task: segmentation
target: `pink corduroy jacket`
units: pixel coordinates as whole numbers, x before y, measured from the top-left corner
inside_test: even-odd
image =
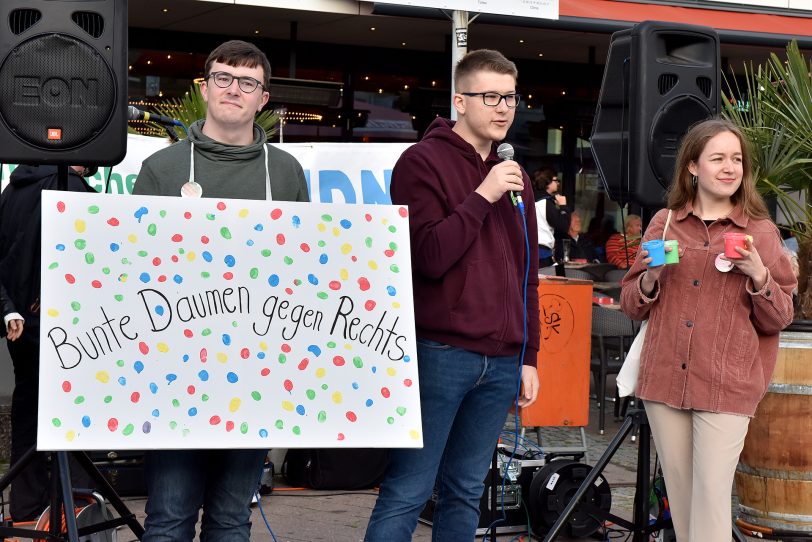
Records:
[[[688,207],[674,212],[665,238],[679,240],[679,264],[666,265],[650,298],[641,293],[640,282],[646,266],[638,259],[622,281],[621,309],[634,320],[649,319],[642,355],[636,394],[640,399],[661,402],[676,408],[753,416],[758,403],[767,390],[777,358],[779,332],[793,320],[792,292],[796,285],[796,280],[776,227],[770,220],[749,218],[737,207],[726,217],[707,225]],[[742,232],[753,236],[753,243],[768,271],[767,282],[756,292],[752,280],[735,269],[725,273],[716,268],[715,261],[718,254],[724,252],[724,232]],[[654,216],[642,240],[661,239],[668,211],[661,210]]]

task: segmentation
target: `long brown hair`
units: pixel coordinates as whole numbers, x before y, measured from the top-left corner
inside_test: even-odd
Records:
[[[683,208],[696,197],[696,189],[692,183],[692,175],[688,169],[689,164],[693,163],[697,164],[700,156],[709,140],[722,132],[730,132],[738,138],[742,151],[743,176],[741,184],[737,191],[731,196],[731,201],[737,206],[741,207],[745,215],[754,218],[769,218],[769,213],[763,199],[756,189],[752,173],[752,160],[748,142],[738,127],[726,119],[714,118],[694,124],[685,135],[682,140],[675,165],[674,176],[667,195],[667,208],[674,210]]]

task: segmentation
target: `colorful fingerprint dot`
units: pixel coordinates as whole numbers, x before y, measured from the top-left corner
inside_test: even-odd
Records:
[[[110,379],[110,374],[103,370],[101,370],[97,372],[95,376],[98,381],[102,383],[108,383]]]
[[[331,398],[334,403],[338,404],[342,403],[343,399],[343,394],[339,391],[337,391],[332,394]]]
[[[231,399],[228,406],[228,410],[233,413],[238,411],[240,409],[241,405],[242,402],[240,398],[235,397]]]

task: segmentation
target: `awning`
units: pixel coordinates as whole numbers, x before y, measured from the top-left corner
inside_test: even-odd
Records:
[[[726,30],[741,33],[751,33],[767,35],[782,35],[786,37],[812,37],[812,11],[809,17],[750,12],[732,9],[726,10],[707,8],[701,8],[606,0],[559,0],[560,17],[637,23],[646,20],[656,20],[713,27],[719,31]]]

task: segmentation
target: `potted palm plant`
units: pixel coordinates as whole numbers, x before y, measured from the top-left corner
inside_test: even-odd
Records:
[[[171,98],[159,104],[155,104],[155,109],[159,114],[180,120],[186,127],[200,119],[206,118],[207,106],[198,84],[193,84],[185,95],[179,98]],[[258,114],[254,121],[265,131],[269,141],[277,132],[280,120],[279,116],[275,111],[267,110]],[[178,137],[182,139],[186,137],[185,131],[178,127],[172,127]],[[163,128],[162,126],[153,124],[157,128]]]
[[[775,199],[779,211],[785,218],[798,241],[799,282],[796,321],[812,324],[812,229],[812,140],[809,136],[812,132],[812,65],[800,51],[796,41],[792,41],[787,46],[785,60],[773,53],[765,63],[760,65],[744,65],[743,87],[733,78],[727,80],[727,92],[723,93],[724,115],[739,126],[752,143],[754,174],[759,191],[766,197]]]
[[[795,322],[780,335],[778,360],[767,391],[751,421],[735,477],[737,494],[740,502],[739,521],[752,532],[772,533],[779,529],[789,536],[793,533],[807,535],[812,529],[812,480],[808,477],[812,467],[812,454],[800,450],[809,450],[808,412],[812,399],[812,374],[808,370],[812,353],[812,285],[812,138],[812,67],[793,40],[787,47],[785,60],[773,53],[763,65],[745,65],[742,87],[732,78],[727,81],[727,91],[724,95],[724,115],[739,126],[751,142],[755,180],[760,193],[776,201],[777,209],[791,226],[798,241],[799,278]]]

